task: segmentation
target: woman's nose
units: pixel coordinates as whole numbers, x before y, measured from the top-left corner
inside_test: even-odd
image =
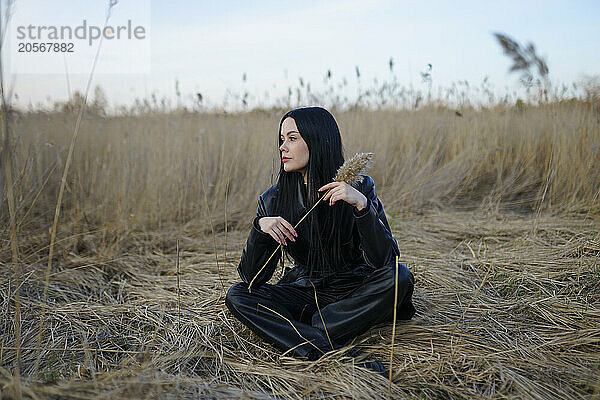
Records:
[[[285,146],[285,142],[283,142],[280,146],[280,148],[279,146],[280,151],[285,151],[287,152],[288,150],[286,144]]]

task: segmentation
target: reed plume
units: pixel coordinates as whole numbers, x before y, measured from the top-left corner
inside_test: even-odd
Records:
[[[363,177],[360,175],[364,172],[372,165],[373,153],[369,152],[356,153],[351,159],[344,162],[344,163],[337,171],[334,180],[336,182],[345,182],[352,186],[359,182],[362,182]],[[253,284],[256,278],[263,270],[282,245],[279,244],[265,263],[249,283],[248,288],[249,293],[251,293],[252,284]],[[296,224],[294,227],[295,230],[299,225],[332,189],[329,189]]]
[[[534,44],[530,42],[526,46],[522,46],[516,41],[505,34],[497,32],[494,35],[498,41],[503,50],[504,54],[511,58],[513,62],[509,72],[517,71],[522,73],[521,82],[526,86],[531,87],[531,86],[544,84],[549,85],[549,68],[545,60],[537,54]],[[536,70],[539,77],[536,83]]]
[[[360,174],[367,170],[372,165],[373,153],[369,152],[367,153],[357,153],[349,160],[344,163],[338,170],[334,179],[334,181],[341,182],[343,181],[353,186],[357,183],[362,182],[363,177]]]

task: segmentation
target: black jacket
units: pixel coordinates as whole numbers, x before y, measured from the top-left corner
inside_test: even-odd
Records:
[[[367,206],[359,211],[353,207],[353,218],[343,222],[344,226],[340,227],[344,235],[342,242],[342,252],[344,256],[344,265],[337,270],[351,272],[358,270],[374,270],[385,266],[394,265],[396,256],[399,252],[396,240],[392,236],[383,207],[375,192],[375,185],[373,179],[367,175],[362,175],[363,179],[357,188],[367,199]],[[261,231],[258,221],[261,217],[273,216],[274,202],[279,186],[275,184],[259,196],[257,213],[238,266],[238,271],[242,280],[247,283],[251,281],[274,251],[278,244],[270,235]],[[307,221],[303,221],[296,229],[298,236],[295,242],[287,240],[287,250],[295,261],[295,267],[287,271],[279,282],[306,282],[307,269],[306,264],[308,249],[303,238],[308,236]],[[272,276],[281,255],[281,247],[254,281],[253,286],[258,286],[268,281]],[[302,203],[302,208],[306,210]]]

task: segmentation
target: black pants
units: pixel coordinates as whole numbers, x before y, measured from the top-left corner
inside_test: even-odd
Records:
[[[296,282],[289,283],[267,284],[252,288],[252,292],[248,293],[248,285],[243,282],[234,284],[229,290],[226,297],[226,305],[233,315],[264,340],[290,355],[313,360],[318,358],[327,351],[342,347],[346,342],[363,333],[376,324],[392,320],[393,314],[395,275],[395,265],[392,264],[366,273],[341,274],[329,281],[326,287],[312,284],[306,280],[302,283]],[[415,312],[412,302],[414,279],[412,274],[404,265],[398,264],[398,296],[397,319],[411,319]]]

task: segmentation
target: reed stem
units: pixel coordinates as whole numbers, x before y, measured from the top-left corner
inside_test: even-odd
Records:
[[[264,264],[255,275],[248,285],[248,292],[251,293],[251,289],[256,277],[258,277],[263,270],[265,268],[276,253],[278,249],[283,245],[279,244]],[[296,224],[293,229],[296,229],[299,225],[306,217],[321,201],[332,189],[329,189],[311,208]]]
[[[391,348],[390,353],[389,373],[388,392],[387,397],[389,400],[391,393],[392,374],[393,358],[395,337],[396,320],[397,314],[398,292],[398,269],[399,259],[396,255],[395,272],[394,299],[392,334]]]

